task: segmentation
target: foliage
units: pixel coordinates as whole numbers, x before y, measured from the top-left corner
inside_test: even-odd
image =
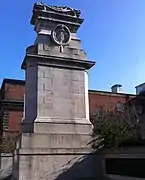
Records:
[[[140,134],[139,132],[140,126],[138,114],[136,109],[135,106],[131,106],[125,105],[123,109],[120,111],[119,112],[116,108],[114,109],[111,108],[111,109],[104,107],[103,109],[101,106],[101,111],[98,112],[91,117],[91,121],[92,121],[94,125],[93,134],[93,138],[92,145],[93,149],[96,149],[104,147],[105,148],[116,148],[123,145],[125,143],[136,140],[136,139],[140,139]]]

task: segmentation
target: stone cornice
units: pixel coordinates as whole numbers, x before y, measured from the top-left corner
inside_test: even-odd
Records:
[[[21,67],[22,69],[26,69],[27,66],[38,65],[51,66],[64,68],[73,69],[84,70],[89,69],[95,65],[95,62],[93,61],[89,61],[76,59],[60,57],[52,56],[46,56],[31,54],[26,54],[26,55],[23,62]]]
[[[62,24],[63,23],[66,25],[68,25],[71,31],[72,32],[76,32],[80,26],[83,22],[83,19],[81,18],[80,17],[81,12],[78,10],[73,9],[68,7],[52,6],[48,6],[42,3],[35,3],[33,10],[33,14],[31,20],[31,24],[35,26],[37,25],[38,21],[40,22],[45,21],[53,23],[53,24],[60,23]]]

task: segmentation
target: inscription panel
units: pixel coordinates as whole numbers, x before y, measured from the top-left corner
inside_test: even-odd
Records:
[[[83,70],[82,72],[75,70],[71,70],[56,68],[44,67],[40,67],[42,68],[39,68],[41,72],[41,78],[38,78],[38,111],[39,115],[44,116],[49,116],[57,118],[68,118],[68,120],[74,118],[84,118],[86,109],[85,108],[85,83],[84,74]]]

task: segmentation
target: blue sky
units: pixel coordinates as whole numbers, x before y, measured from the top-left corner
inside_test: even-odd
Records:
[[[113,84],[118,83],[123,85],[124,92],[129,93],[135,93],[135,86],[145,81],[145,0],[45,0],[42,2],[52,5],[66,5],[82,10],[82,16],[85,20],[78,33],[78,37],[82,38],[82,45],[88,56],[89,61],[90,60],[96,61],[96,65],[90,70],[89,81],[89,89],[105,90],[108,91]],[[34,0],[16,0],[12,1],[8,0],[3,0],[0,4],[0,15],[1,19],[0,32],[0,84],[4,78],[13,78],[24,79],[24,71],[20,67],[25,54],[26,47],[33,44],[36,34],[29,22],[30,22]]]

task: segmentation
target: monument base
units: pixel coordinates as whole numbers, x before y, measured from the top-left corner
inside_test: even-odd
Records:
[[[104,165],[103,162],[102,157],[97,154],[96,155],[92,154],[84,153],[84,149],[74,150],[68,150],[69,153],[58,153],[56,149],[53,153],[49,151],[51,150],[43,149],[36,150],[24,149],[20,149],[17,155],[15,155],[19,157],[19,163],[18,165],[19,171],[13,171],[13,179],[22,180],[79,180],[77,179],[95,180],[93,179],[101,180],[103,179],[104,169],[103,170]],[[61,150],[64,151],[66,150]],[[77,153],[75,152],[78,151]]]
[[[92,125],[88,123],[81,124],[77,123],[71,123],[62,122],[58,123],[46,122],[40,122],[38,119],[34,124],[34,133],[23,133],[20,137],[18,141],[17,148],[15,151],[13,163],[13,179],[22,180],[65,180],[88,179],[94,179],[101,180],[104,174],[104,165],[103,160],[101,155],[92,153],[91,150],[90,144],[87,143],[91,141],[91,135]]]

